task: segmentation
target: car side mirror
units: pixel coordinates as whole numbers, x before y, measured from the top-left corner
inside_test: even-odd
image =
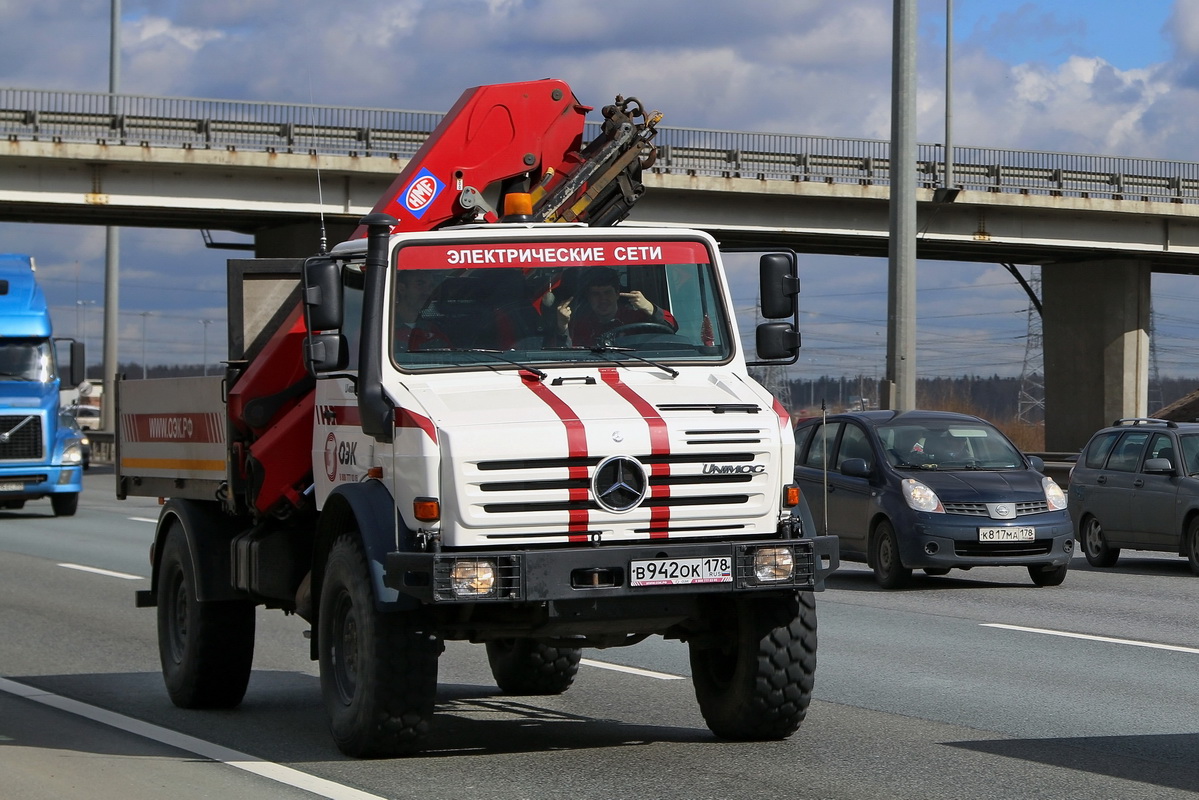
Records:
[[[1026,457],[1031,468],[1035,471],[1040,472],[1044,472],[1045,468],[1045,462],[1041,457],[1033,455],[1027,455]]]
[[[1173,472],[1173,466],[1169,458],[1149,458],[1144,463],[1143,472],[1147,473],[1164,474],[1169,474]]]
[[[843,461],[840,467],[840,473],[846,476],[853,477],[868,478],[872,473],[871,469],[866,460],[859,458],[848,458]]]

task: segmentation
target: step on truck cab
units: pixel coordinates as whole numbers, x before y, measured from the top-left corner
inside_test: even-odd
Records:
[[[22,509],[27,501],[48,498],[55,516],[74,515],[82,487],[83,452],[82,436],[60,401],[60,390],[72,389],[84,381],[84,352],[82,344],[68,340],[70,360],[65,378],[69,386],[63,386],[46,298],[36,280],[35,263],[29,255],[0,253],[0,509]]]
[[[446,639],[483,643],[497,685],[515,694],[557,694],[572,685],[584,649],[629,646],[655,634],[687,643],[700,710],[716,735],[737,739],[781,739],[798,729],[810,701],[817,649],[814,593],[837,563],[836,541],[804,527],[792,474],[794,444],[788,411],[750,376],[717,243],[703,231],[612,226],[599,178],[559,193],[579,222],[549,218],[532,193],[510,191],[499,199],[511,212],[423,231],[381,210],[363,219],[364,235],[304,261],[230,261],[230,361],[224,378],[119,382],[118,493],[167,495],[154,545],[152,589],[138,593],[139,605],[157,606],[162,667],[171,699],[184,707],[233,706],[242,700],[252,663],[254,605],[279,608],[307,619],[332,735],[342,752],[361,757],[418,751],[432,721],[439,655]],[[766,254],[758,278],[765,321],[756,330],[756,354],[779,364],[795,357],[798,282],[794,254]],[[604,225],[588,225],[588,202],[603,203]],[[590,165],[604,148],[594,144],[573,160]],[[439,177],[420,200],[449,186]],[[612,198],[617,204],[637,195],[635,187]]]

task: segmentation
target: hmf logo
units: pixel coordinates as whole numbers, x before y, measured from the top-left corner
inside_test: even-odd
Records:
[[[338,441],[335,434],[331,432],[326,439],[324,455],[324,463],[327,477],[331,481],[337,481],[339,466],[356,466],[356,452],[357,442]]]
[[[703,465],[703,474],[762,474],[765,470],[765,465],[724,465],[709,463]]]
[[[422,217],[445,186],[426,168],[422,168],[415,178],[411,181],[398,198],[403,206],[418,219]]]

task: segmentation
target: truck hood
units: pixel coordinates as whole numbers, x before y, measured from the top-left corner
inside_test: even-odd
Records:
[[[658,369],[640,368],[561,369],[543,381],[508,370],[488,380],[440,381],[413,392],[435,425],[441,457],[440,483],[458,497],[449,507],[457,517],[446,520],[446,543],[586,541],[597,536],[604,541],[644,539],[649,530],[665,538],[683,536],[775,535],[781,484],[790,477],[791,441],[768,393],[732,373],[670,376]],[[597,501],[600,466],[616,456],[645,487],[645,496],[634,508],[612,511]]]

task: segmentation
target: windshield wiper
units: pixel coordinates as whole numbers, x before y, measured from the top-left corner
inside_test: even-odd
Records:
[[[603,355],[607,353],[619,353],[627,356],[633,359],[666,372],[673,378],[679,375],[678,371],[670,367],[639,355],[633,352],[633,348],[623,346],[607,345],[596,345],[589,348],[573,348],[571,349],[586,350],[595,355]]]
[[[544,371],[506,356],[500,350],[480,348],[422,348],[419,353],[441,352],[456,353],[467,353],[491,355],[500,360],[536,375],[540,380],[544,380],[549,376]],[[485,365],[493,369],[494,365]]]

